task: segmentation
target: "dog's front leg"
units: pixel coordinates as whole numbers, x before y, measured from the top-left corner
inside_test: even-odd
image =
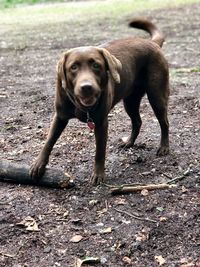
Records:
[[[105,177],[105,156],[106,152],[107,136],[108,126],[108,122],[107,117],[103,122],[102,124],[97,124],[95,127],[95,131],[96,149],[95,162],[93,175],[92,175],[91,179],[91,183],[94,185],[98,184],[104,181]]]
[[[58,117],[56,113],[55,115],[52,122],[48,136],[44,146],[38,156],[35,162],[31,165],[30,172],[30,176],[33,178],[37,178],[41,177],[44,173],[45,172],[45,168],[49,160],[49,157],[54,145],[58,139],[62,132],[66,126],[68,122],[68,120],[63,120]]]

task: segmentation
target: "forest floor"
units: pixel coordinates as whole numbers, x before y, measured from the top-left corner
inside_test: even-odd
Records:
[[[109,136],[107,149],[106,170],[107,184],[153,184],[167,182],[171,179],[182,176],[183,179],[176,183],[177,187],[171,189],[148,191],[116,196],[111,195],[109,186],[103,185],[93,187],[88,185],[93,166],[95,149],[94,135],[86,125],[76,120],[72,120],[55,146],[51,156],[49,165],[66,171],[73,176],[76,186],[71,189],[52,189],[29,186],[0,183],[0,266],[26,267],[77,266],[76,261],[87,256],[100,258],[100,262],[94,265],[111,267],[134,266],[138,267],[149,266],[170,266],[187,267],[200,266],[200,114],[200,4],[196,4],[137,13],[122,14],[120,20],[115,22],[107,17],[102,20],[88,18],[79,23],[72,19],[67,22],[44,24],[40,27],[28,26],[24,28],[11,26],[0,31],[0,78],[0,126],[1,130],[0,141],[0,158],[21,164],[30,164],[35,158],[45,140],[53,113],[55,78],[55,65],[62,51],[70,47],[99,44],[110,40],[132,35],[145,36],[143,32],[127,28],[127,21],[135,16],[141,15],[152,19],[167,36],[163,49],[170,66],[170,74],[171,92],[169,106],[170,138],[170,154],[164,157],[157,157],[156,152],[160,137],[159,125],[145,97],[141,103],[141,114],[143,122],[140,134],[134,147],[128,150],[118,149],[119,139],[130,134],[130,121],[123,109],[123,104],[118,104],[109,115]],[[27,229],[19,225],[29,215],[38,226],[39,232],[35,228]]]

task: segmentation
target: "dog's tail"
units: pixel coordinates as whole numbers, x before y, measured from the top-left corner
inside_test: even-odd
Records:
[[[157,43],[161,48],[165,39],[163,34],[157,27],[157,26],[150,21],[146,19],[142,18],[136,18],[129,22],[129,26],[132,27],[144,30],[148,32],[151,36],[153,42]]]

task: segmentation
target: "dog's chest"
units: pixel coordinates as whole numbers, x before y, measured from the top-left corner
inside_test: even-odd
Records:
[[[82,122],[86,122],[85,123],[87,122],[87,113],[82,111],[78,109],[75,109],[75,117]]]

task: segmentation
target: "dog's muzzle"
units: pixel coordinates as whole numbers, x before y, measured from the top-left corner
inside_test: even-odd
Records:
[[[79,100],[80,104],[84,106],[85,107],[91,107],[95,105],[99,97],[100,93],[100,91],[96,88],[89,82],[85,82],[81,84],[78,91],[79,92],[77,96],[75,97]]]

